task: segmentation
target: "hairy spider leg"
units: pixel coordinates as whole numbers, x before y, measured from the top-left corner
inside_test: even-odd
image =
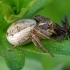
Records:
[[[17,47],[17,45],[15,45],[11,47],[8,51],[12,51],[13,49]]]
[[[60,26],[56,23],[55,26],[55,30],[58,36],[58,39],[59,41],[65,38],[67,41],[70,36],[70,28],[68,20],[66,14],[63,21],[62,19],[61,21],[62,27]]]
[[[67,16],[65,14],[64,20],[65,21],[61,20],[63,27],[67,30],[69,28],[69,24]]]
[[[41,35],[41,39],[43,36],[44,39],[48,39],[53,41],[58,42],[58,41],[54,39],[47,35],[46,31],[38,27],[35,27],[34,29],[34,33],[35,31],[40,38]]]
[[[65,34],[65,38],[68,40],[69,35],[68,37],[69,34],[68,31],[69,33],[69,28],[70,28],[68,20],[66,15],[65,14],[64,21],[63,20],[61,21],[63,26],[63,29],[67,32]]]
[[[62,28],[64,27],[59,26],[56,22],[55,26],[55,30],[57,34],[56,33],[57,37],[57,40],[60,41],[65,38],[66,31]]]
[[[33,33],[31,31],[30,35],[31,33],[31,38],[33,42],[36,47],[41,49],[42,51],[47,52],[52,56],[54,57],[53,54],[52,54],[47,50],[48,49],[44,47],[37,36]]]

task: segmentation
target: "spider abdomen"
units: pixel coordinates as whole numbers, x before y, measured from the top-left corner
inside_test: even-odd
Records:
[[[22,45],[23,43],[23,45],[31,41],[29,37],[30,30],[31,31],[34,27],[35,25],[36,27],[36,21],[35,20],[27,19],[23,20],[25,19],[18,21],[12,24],[7,31],[7,38],[9,42],[13,45]]]

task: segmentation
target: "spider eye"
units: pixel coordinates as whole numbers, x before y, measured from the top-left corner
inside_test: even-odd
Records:
[[[48,23],[48,27],[51,28],[52,26],[52,24],[50,23]]]

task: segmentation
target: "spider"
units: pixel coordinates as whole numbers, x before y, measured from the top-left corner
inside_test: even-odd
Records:
[[[58,36],[58,39],[59,41],[63,39],[69,40],[68,39],[70,36],[70,26],[66,15],[65,14],[64,20],[65,21],[61,20],[62,27],[60,26],[56,23],[55,26],[57,28],[54,29],[56,32]]]
[[[51,54],[49,50],[46,48],[44,46],[41,42],[40,40],[43,39],[47,39],[55,41],[57,40],[52,39],[50,36],[54,33],[55,35],[56,32],[54,30],[54,25],[52,21],[48,18],[45,18],[39,15],[38,15],[33,18],[35,19],[22,19],[20,20],[15,22],[8,28],[6,36],[8,41],[13,45],[15,45],[9,50],[11,50],[16,47],[20,45],[24,45],[32,41],[36,47],[43,51],[43,52],[47,52],[52,56],[54,55],[52,54]]]

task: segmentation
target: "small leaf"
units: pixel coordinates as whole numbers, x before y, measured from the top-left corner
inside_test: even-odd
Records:
[[[15,1],[13,0],[13,1],[11,1],[12,2],[12,4],[8,1],[8,4],[7,1],[5,1],[3,0],[3,1],[0,1],[0,10],[4,14],[5,19],[8,23],[11,23],[14,22],[16,20],[24,16],[30,9],[35,2],[35,0],[30,0],[30,1],[27,1],[27,4],[25,4],[25,0],[23,0],[23,3],[22,4],[26,6],[22,6],[21,8],[20,6],[21,4],[19,5],[19,2],[20,0]],[[15,5],[13,6],[13,5]],[[10,3],[10,4],[9,3]],[[15,4],[14,4],[15,3]]]
[[[4,1],[1,0],[0,3],[0,7],[1,9],[0,10],[4,15],[5,18],[8,23],[11,23],[21,18],[23,18],[26,17],[24,18],[31,17],[36,13],[43,8],[49,3],[53,0],[26,0],[28,1],[24,0],[2,0]]]

